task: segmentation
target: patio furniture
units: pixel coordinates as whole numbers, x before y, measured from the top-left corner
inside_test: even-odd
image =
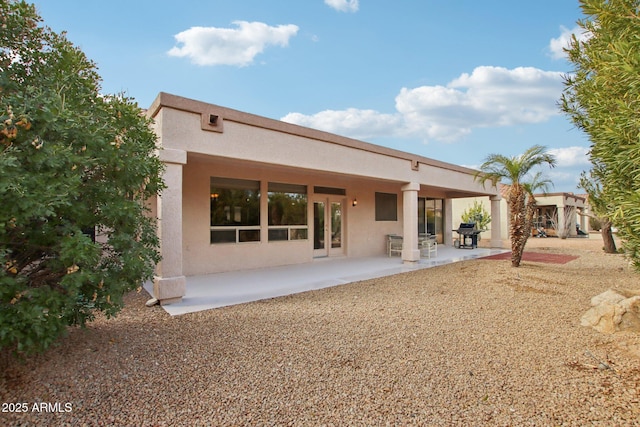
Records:
[[[432,235],[427,235],[427,236],[419,238],[419,243],[420,253],[421,257],[431,258],[432,254],[437,257],[437,245],[436,236]]]
[[[403,241],[403,237],[398,235],[393,234],[389,234],[387,237],[387,251],[389,257],[396,254],[400,256],[402,252]]]

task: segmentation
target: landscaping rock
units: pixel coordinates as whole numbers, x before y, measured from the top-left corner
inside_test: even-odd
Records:
[[[629,296],[636,294],[637,291],[622,290],[618,291],[610,289],[592,298],[591,302],[592,308],[587,311],[581,318],[581,324],[584,326],[590,326],[603,333],[612,334],[616,332],[625,331],[640,332],[640,296]]]

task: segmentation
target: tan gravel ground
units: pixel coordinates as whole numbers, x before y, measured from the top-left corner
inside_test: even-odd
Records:
[[[631,271],[621,255],[603,255],[599,235],[587,240],[531,239],[526,250],[577,254],[581,258],[563,265],[526,262],[515,270],[508,261],[474,260],[286,297],[170,318],[160,307],[145,308],[146,292],[129,294],[125,310],[114,320],[98,319],[85,330],[74,329],[62,343],[45,354],[22,364],[1,359],[0,392],[0,425],[121,425],[125,426],[268,425],[330,425],[538,426],[573,425],[625,426],[640,425],[640,335],[604,335],[580,325],[580,317],[589,307],[590,298],[610,288],[640,288],[640,275]],[[27,403],[27,413],[4,412],[16,409],[16,403]],[[57,410],[45,414],[34,409]]]

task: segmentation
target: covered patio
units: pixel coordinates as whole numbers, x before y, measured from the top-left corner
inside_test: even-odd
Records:
[[[419,262],[411,264],[402,263],[401,258],[382,256],[354,258],[350,257],[330,258],[320,258],[308,263],[235,271],[187,277],[186,295],[179,301],[162,307],[172,316],[212,309],[336,286],[359,281],[398,274],[508,252],[508,250],[483,248],[461,249],[443,245],[438,247],[438,255],[431,258],[421,258]],[[153,284],[149,282],[143,286],[149,294],[153,296]]]
[[[200,294],[198,282],[207,290],[236,276],[256,290],[244,290],[235,285],[228,285],[233,292],[210,292],[215,295],[250,294],[248,300],[279,295],[321,287],[326,283],[341,283],[425,266],[421,236],[433,236],[439,248],[437,261],[427,261],[426,265],[446,259],[444,250],[453,240],[453,231],[460,219],[453,216],[453,199],[482,196],[490,201],[492,221],[500,223],[500,195],[496,186],[486,187],[476,180],[476,170],[336,135],[169,94],[161,93],[148,111],[158,137],[158,155],[165,164],[164,180],[166,187],[151,204],[151,215],[157,218],[162,260],[157,266],[151,294],[163,305],[175,304],[180,308],[182,298],[189,300]],[[383,257],[387,252],[387,239],[389,235],[403,236],[401,246],[393,249],[399,257],[356,268],[360,261]],[[303,280],[288,286],[281,276],[267,282],[268,272],[284,270],[287,276],[299,275],[293,264],[299,264]],[[489,242],[492,247],[501,248],[500,229],[492,228]],[[332,262],[330,278],[323,276],[328,262]],[[221,302],[210,303],[224,305],[232,297],[223,297]],[[243,278],[259,271],[257,278]],[[337,266],[347,264],[343,274]]]

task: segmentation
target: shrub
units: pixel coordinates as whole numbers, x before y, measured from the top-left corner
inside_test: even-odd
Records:
[[[125,96],[100,95],[100,80],[94,65],[62,35],[42,26],[34,7],[24,2],[0,0],[0,165],[0,328],[0,348],[10,348],[20,353],[44,350],[66,331],[67,325],[85,325],[98,310],[111,317],[121,309],[123,293],[140,286],[141,281],[151,278],[159,256],[155,221],[148,215],[145,202],[162,188],[161,174],[162,164],[154,154],[156,138],[137,105]]]

